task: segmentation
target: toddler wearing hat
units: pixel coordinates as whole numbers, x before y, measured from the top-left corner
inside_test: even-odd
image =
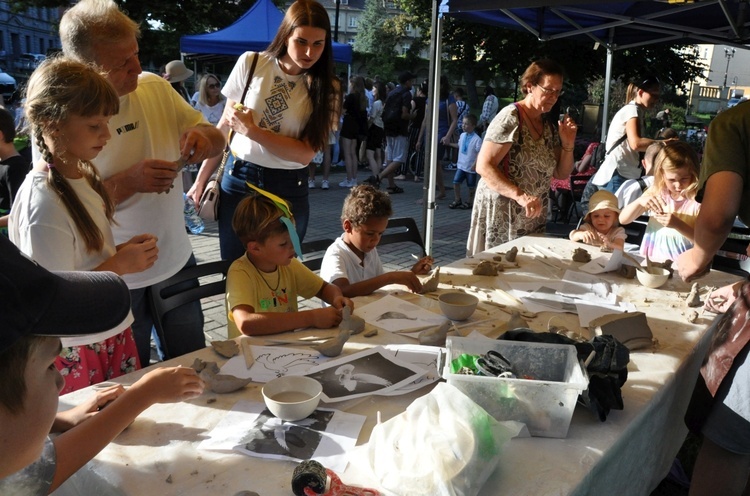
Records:
[[[623,250],[627,235],[624,229],[619,226],[618,217],[620,212],[616,196],[608,190],[599,190],[590,197],[590,209],[579,228],[572,231],[569,236],[571,240],[612,250],[616,249]]]

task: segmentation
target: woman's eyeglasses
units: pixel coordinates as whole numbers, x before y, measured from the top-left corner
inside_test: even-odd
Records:
[[[221,84],[219,83],[212,83],[207,85],[208,89],[216,89],[221,87]]]
[[[551,96],[558,97],[563,95],[564,94],[564,90],[555,90],[547,88],[544,87],[540,85],[535,85],[541,90],[543,95],[546,96]]]

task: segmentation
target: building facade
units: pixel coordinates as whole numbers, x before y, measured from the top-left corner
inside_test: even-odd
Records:
[[[61,44],[57,31],[61,10],[57,8],[31,7],[22,12],[18,13],[11,11],[10,4],[5,1],[0,1],[0,66],[4,71],[22,79],[30,73],[41,58],[35,55],[43,56],[50,52],[60,48]]]

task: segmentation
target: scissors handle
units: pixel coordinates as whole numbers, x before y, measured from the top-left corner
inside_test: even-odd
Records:
[[[329,469],[325,469],[328,479],[328,483],[327,490],[321,495],[309,487],[304,487],[304,494],[307,496],[378,496],[380,495],[379,491],[372,489],[346,485],[341,480],[336,473]]]

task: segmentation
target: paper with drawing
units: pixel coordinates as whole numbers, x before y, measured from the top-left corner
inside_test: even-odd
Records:
[[[355,315],[362,317],[368,323],[392,332],[441,324],[446,320],[444,316],[435,313],[391,295],[387,295],[380,299],[355,310]]]
[[[250,456],[263,458],[301,461],[313,459],[336,472],[343,472],[347,464],[347,453],[353,449],[366,417],[334,410],[319,408],[306,418],[295,422],[282,421],[269,412],[263,403],[243,401],[239,401],[199,445],[198,449],[244,453]]]

